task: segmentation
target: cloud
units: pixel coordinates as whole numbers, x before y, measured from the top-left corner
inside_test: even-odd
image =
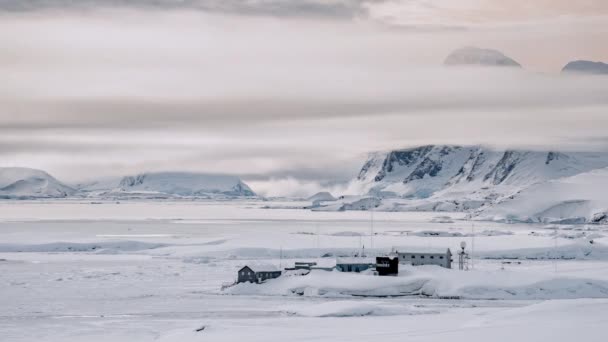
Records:
[[[157,10],[193,10],[214,13],[260,16],[293,17],[336,18],[352,18],[366,14],[365,4],[380,1],[378,0],[246,0],[154,0],[80,0],[76,1],[66,0],[0,0],[0,10],[7,11],[36,11],[52,9],[59,10],[76,10],[106,8],[123,8]]]
[[[259,194],[265,197],[280,197],[303,198],[307,198],[321,191],[328,191],[336,196],[343,194],[347,187],[347,184],[343,183],[339,184],[326,184],[316,181],[298,179],[293,177],[277,178],[273,178],[263,180],[247,180],[247,184]]]
[[[489,26],[536,21],[543,21],[565,17],[572,18],[578,18],[604,16],[608,15],[608,2],[601,0],[584,0],[580,1],[560,0],[462,0],[458,1],[446,0],[395,0],[365,5],[369,12],[369,18],[396,25],[437,25],[470,27]]]
[[[190,11],[139,11],[132,8],[75,13],[53,12],[4,14],[0,23],[0,68],[4,81],[0,86],[0,166],[16,165],[42,168],[67,181],[77,181],[109,175],[117,176],[144,171],[180,170],[237,174],[254,183],[254,190],[267,194],[287,193],[305,195],[344,182],[355,175],[369,152],[433,143],[480,144],[569,149],[598,149],[606,147],[607,80],[600,77],[583,78],[559,76],[559,68],[572,58],[600,59],[608,54],[605,47],[606,23],[591,21],[573,30],[558,30],[572,27],[555,21],[541,28],[527,25],[495,30],[440,31],[394,30],[370,21],[316,20],[312,18],[221,15]],[[440,64],[452,49],[470,44],[499,49],[526,66],[524,71],[444,68]]]

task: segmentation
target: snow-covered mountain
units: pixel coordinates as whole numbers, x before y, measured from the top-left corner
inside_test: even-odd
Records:
[[[530,198],[519,194],[527,190],[538,194],[544,188],[535,188],[557,179],[567,183],[568,177],[579,175],[580,179],[594,175],[593,170],[598,170],[608,167],[608,153],[592,152],[570,152],[511,150],[499,150],[476,146],[429,145],[413,148],[372,154],[360,171],[356,179],[351,182],[348,192],[358,196],[349,196],[319,209],[338,210],[349,210],[351,204],[366,197],[379,198],[381,202],[372,206],[384,210],[425,210],[448,211],[468,211],[479,213],[502,203],[520,201],[523,206]],[[536,207],[538,212],[545,210],[540,207],[545,203],[548,207],[563,200],[573,200],[569,197],[560,196],[566,192],[560,192],[548,200]],[[499,213],[505,218],[514,216],[530,218],[531,216],[522,212],[504,210]],[[582,191],[579,200],[591,199],[591,193]],[[608,194],[598,193],[599,198],[603,196],[608,198]],[[595,206],[592,211],[600,211]],[[602,176],[592,176],[596,179]]]
[[[587,74],[608,75],[608,64],[601,62],[596,62],[584,60],[578,60],[576,61],[572,61],[565,65],[562,70],[562,73],[578,73]]]
[[[62,183],[47,173],[43,171],[35,169],[15,167],[0,168],[0,198],[49,198],[66,197],[74,194],[76,190]]]
[[[438,195],[446,196],[451,193],[466,193],[483,190],[487,193],[508,194],[536,183],[556,178],[565,177],[608,166],[608,153],[585,153],[579,152],[569,153],[514,150],[495,150],[477,146],[468,146],[430,145],[408,149],[392,151],[382,154],[374,154],[365,164],[359,173],[356,181],[359,187],[381,197],[427,198]]]
[[[472,66],[476,65],[481,66],[498,66],[521,67],[519,63],[499,51],[491,49],[485,49],[474,47],[464,47],[454,51],[448,55],[444,62],[445,65],[454,66],[460,65],[461,66]]]
[[[184,197],[238,197],[257,196],[247,185],[236,176],[213,174],[178,172],[159,172],[157,173],[143,173],[131,176],[124,177],[117,182],[117,184],[110,186],[110,181],[100,183],[96,182],[82,188],[83,191],[88,191],[100,196],[147,197],[171,197],[175,196]],[[109,188],[103,190],[104,186]]]

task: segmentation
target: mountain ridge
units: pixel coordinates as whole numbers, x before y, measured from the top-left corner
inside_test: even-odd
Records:
[[[570,152],[491,148],[477,145],[470,146],[450,145],[425,145],[416,147],[371,153],[356,178],[351,181],[346,192],[347,196],[337,202],[320,204],[315,210],[366,210],[372,208],[385,211],[466,211],[477,217],[506,219],[539,220],[563,220],[562,216],[549,218],[542,215],[555,215],[558,209],[544,208],[544,204],[559,208],[561,215],[566,216],[570,213],[577,213],[589,221],[599,213],[608,211],[608,199],[604,208],[601,199],[608,196],[593,193],[593,188],[585,184],[585,177],[591,178],[603,185],[603,177],[608,178],[608,172],[595,171],[608,169],[608,152]],[[581,201],[589,200],[593,207],[587,207],[576,204],[577,195]],[[566,186],[569,180],[584,184],[579,188]],[[545,196],[547,200],[539,200],[537,196],[530,195],[530,189],[536,189],[541,199]],[[528,204],[533,204],[535,212],[523,210]],[[489,208],[503,206],[492,216]],[[378,202],[366,200],[374,197]],[[521,208],[519,212],[512,208]]]
[[[129,176],[104,179],[77,185],[73,187],[59,181],[48,173],[42,170],[20,167],[0,167],[0,198],[12,199],[82,197],[101,198],[107,197],[134,198],[168,198],[191,197],[205,198],[256,197],[255,192],[237,176],[219,174],[186,172],[148,172]]]

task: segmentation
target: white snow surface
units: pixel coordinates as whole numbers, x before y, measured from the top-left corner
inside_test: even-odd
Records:
[[[441,222],[435,222],[436,212],[375,212],[373,247],[368,212],[356,211],[335,212],[288,209],[261,209],[267,204],[279,206],[282,202],[271,203],[248,199],[229,201],[103,201],[63,200],[0,201],[0,341],[22,342],[71,341],[281,341],[288,339],[299,341],[436,341],[440,339],[475,341],[570,341],[575,338],[593,342],[605,340],[608,306],[606,291],[608,279],[608,232],[606,226],[581,224],[563,225],[517,222],[470,222],[460,213],[444,213]],[[363,249],[368,257],[385,254],[394,246],[407,249],[457,248],[463,239],[471,246],[474,239],[470,272],[437,268],[403,266],[398,277],[378,277],[365,272],[359,274],[322,271],[284,273],[281,277],[258,284],[232,285],[243,265],[264,263],[279,267],[292,267],[296,261],[312,261],[323,267],[332,267],[339,257],[352,257]],[[442,233],[437,235],[416,234],[430,231]]]

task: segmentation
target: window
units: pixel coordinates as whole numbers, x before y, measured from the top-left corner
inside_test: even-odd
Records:
[[[430,256],[431,259],[434,259],[434,256]]]
[[[422,259],[426,258],[424,256],[420,256],[421,260]]]
[[[440,256],[440,259],[444,259],[444,257],[442,256]]]
[[[415,259],[415,255],[412,255],[411,258],[414,259]]]

